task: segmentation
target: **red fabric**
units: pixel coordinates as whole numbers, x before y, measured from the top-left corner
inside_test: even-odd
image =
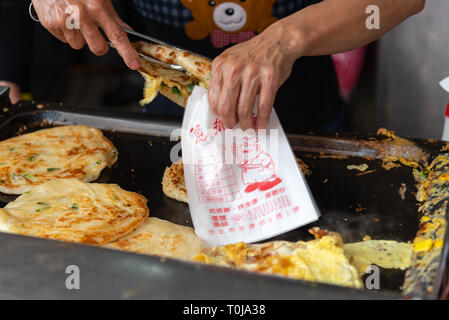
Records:
[[[217,30],[212,32],[211,37],[211,41],[214,47],[217,48],[221,48],[226,46],[230,44],[240,43],[248,40],[254,37],[257,34],[253,31],[247,31],[239,33],[234,34],[232,33],[226,33],[220,30]]]
[[[340,93],[343,99],[348,100],[357,83],[362,70],[366,55],[367,47],[364,47],[351,51],[338,54],[332,55],[332,57],[336,71],[340,89]]]
[[[446,117],[449,117],[449,103],[446,108],[446,114],[445,112]]]

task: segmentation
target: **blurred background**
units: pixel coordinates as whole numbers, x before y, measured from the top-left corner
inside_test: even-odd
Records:
[[[365,48],[333,57],[340,83],[342,95],[345,101],[346,130],[367,133],[375,133],[378,127],[386,127],[397,131],[398,135],[426,138],[441,138],[445,108],[449,100],[449,95],[440,88],[438,82],[449,75],[449,22],[446,16],[449,11],[449,0],[433,0],[428,2],[423,12],[411,18],[377,42]],[[0,25],[6,34],[10,30],[14,30],[0,46],[14,45],[18,51],[29,53],[24,60],[20,70],[14,71],[21,76],[22,98],[48,102],[63,102],[67,105],[85,106],[91,108],[113,108],[117,110],[142,111],[138,103],[142,95],[143,80],[138,73],[127,70],[117,53],[112,49],[106,56],[98,57],[92,54],[86,48],[77,52],[54,38],[38,23],[31,20],[28,15],[28,1],[14,1],[13,9],[10,2],[0,0]],[[139,19],[127,5],[127,1],[115,1],[115,5],[121,17],[135,29],[139,31]],[[1,59],[8,59],[2,52]]]

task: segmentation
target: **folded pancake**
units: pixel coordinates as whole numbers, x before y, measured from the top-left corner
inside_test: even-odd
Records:
[[[195,78],[186,74],[144,59],[141,59],[141,66],[139,71],[145,80],[143,98],[140,102],[141,106],[148,104],[154,100],[159,92],[180,106],[185,107],[188,99],[194,87],[198,82]]]
[[[344,253],[343,243],[339,233],[327,233],[317,239],[306,242],[300,241],[296,242],[278,241],[261,244],[248,244],[240,243],[219,247],[203,249],[201,253],[194,258],[195,261],[213,265],[223,266],[250,271],[283,276],[304,280],[357,288],[363,288],[361,279],[355,267],[349,262]]]
[[[147,104],[154,100],[159,92],[182,107],[186,106],[188,98],[192,92],[195,85],[199,85],[203,87],[207,88],[209,84],[211,65],[211,61],[205,58],[194,55],[186,51],[146,42],[135,42],[133,44],[137,51],[142,54],[151,57],[166,63],[179,65],[185,68],[186,72],[175,70],[161,65],[145,59],[141,57],[141,67],[139,71],[145,79],[144,92],[144,97],[140,102],[141,106]]]
[[[134,46],[138,52],[164,62],[168,64],[172,64],[181,66],[186,70],[187,74],[195,77],[198,81],[203,83],[205,87],[209,87],[210,75],[212,66],[212,62],[210,59],[196,55],[190,52],[184,50],[147,42],[142,41],[133,43]]]
[[[100,130],[86,126],[64,126],[41,130],[9,139],[0,142],[0,192],[8,194],[21,194],[30,190],[34,187],[53,179],[75,178],[87,182],[97,180],[104,167],[110,167],[118,160],[118,152],[112,143],[104,136]]]
[[[99,184],[82,182],[76,179],[57,179],[42,184],[20,196],[0,211],[0,232],[6,232],[93,245],[102,245],[116,240],[130,233],[146,220],[149,212],[146,204],[147,200],[141,195],[123,190],[119,186],[111,184]]]
[[[128,251],[144,254],[148,254],[181,259],[189,260],[196,256],[200,251],[201,247],[201,240],[195,234],[192,228],[184,226],[177,225],[167,221],[155,218],[149,218],[135,230],[126,236],[104,246],[106,248]]]

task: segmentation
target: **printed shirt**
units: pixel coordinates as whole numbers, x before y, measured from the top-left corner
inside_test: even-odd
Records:
[[[138,12],[144,17],[154,20],[167,26],[182,28],[189,22],[193,20],[191,11],[182,4],[180,0],[132,0],[133,3]],[[308,5],[319,2],[320,1],[302,0],[277,0],[273,5],[272,16],[279,18],[283,18],[297,11],[302,9]],[[193,0],[196,1],[203,1],[201,0]]]
[[[136,29],[167,42],[211,58],[215,57],[231,46],[250,39],[261,32],[271,24],[304,8],[322,1],[323,0],[132,0],[132,4],[142,25]],[[287,132],[295,132],[300,129],[309,129],[326,128],[340,116],[342,111],[342,105],[339,96],[338,85],[334,67],[329,56],[303,57],[295,62],[290,77],[280,88],[276,97],[275,107],[282,124]]]
[[[156,23],[161,27],[185,29],[185,35],[191,40],[198,41],[208,39],[213,48],[218,49],[224,48],[250,39],[274,22],[287,16],[311,4],[318,2],[320,0],[132,0],[135,9],[138,13],[147,23],[151,22]]]

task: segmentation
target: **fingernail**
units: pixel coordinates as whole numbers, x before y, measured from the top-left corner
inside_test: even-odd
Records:
[[[130,68],[134,70],[137,70],[140,66],[140,61],[137,59],[133,60],[130,64]]]

